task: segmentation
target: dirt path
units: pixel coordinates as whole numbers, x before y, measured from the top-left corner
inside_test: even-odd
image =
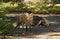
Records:
[[[37,15],[35,14],[35,16],[39,16],[39,17],[45,17],[48,21],[50,21],[50,22],[56,22],[56,23],[53,23],[48,27],[41,26],[42,27],[38,26],[38,27],[34,27],[32,28],[32,32],[29,32],[29,31],[27,32],[25,31],[25,29],[22,31],[22,28],[19,29],[18,28],[11,31],[10,31],[9,33],[7,33],[8,35],[5,36],[6,37],[6,39],[60,39],[60,15]],[[14,17],[14,16],[18,16],[18,14],[17,15],[11,14],[9,16],[13,16]],[[10,32],[12,32],[11,34]],[[57,22],[59,22],[57,23]],[[8,15],[7,15],[8,16]],[[10,34],[9,34],[10,33]]]
[[[52,16],[60,16],[60,14],[34,14],[34,16],[39,16],[43,17]],[[12,17],[22,15],[20,14],[14,14],[10,13],[12,14],[6,14],[6,16],[14,16]]]

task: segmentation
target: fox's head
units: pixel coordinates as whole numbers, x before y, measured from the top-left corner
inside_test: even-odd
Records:
[[[30,18],[28,19],[33,18],[33,14],[32,13],[30,14],[26,14],[27,18]]]

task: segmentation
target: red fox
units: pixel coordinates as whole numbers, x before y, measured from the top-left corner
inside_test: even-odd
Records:
[[[30,13],[23,13],[23,15],[22,13],[18,19],[16,28],[18,25],[19,27],[21,23],[23,28],[24,26],[25,23],[26,25],[26,32],[27,30],[28,25],[31,32],[31,26],[33,23],[33,14],[32,13],[28,14]]]

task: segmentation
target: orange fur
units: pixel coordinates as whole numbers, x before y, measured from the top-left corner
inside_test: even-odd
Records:
[[[33,14],[31,13],[32,14],[24,13],[19,17],[19,18],[17,22],[17,26],[20,26],[20,23],[23,23],[23,26],[25,23],[27,28],[27,26],[32,27],[29,25],[32,25],[33,18]]]

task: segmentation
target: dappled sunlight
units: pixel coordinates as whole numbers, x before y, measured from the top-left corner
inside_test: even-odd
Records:
[[[44,18],[46,18],[51,24],[48,26],[47,27],[43,26],[37,26],[36,28],[36,26],[32,26],[31,30],[32,28],[32,32],[28,32],[30,31],[26,32],[26,28],[25,26],[23,30],[21,25],[19,29],[18,28],[14,30],[11,31],[13,31],[12,35],[8,35],[10,36],[14,36],[16,33],[17,33],[18,38],[19,36],[23,37],[26,36],[24,37],[36,35],[41,35],[51,32],[49,33],[54,32],[60,32],[60,28],[59,30],[60,26],[60,22],[59,21],[60,17],[59,19],[60,16],[56,15],[57,16],[53,15],[55,16],[51,15],[53,16],[46,15],[42,15],[34,14],[34,23],[37,23],[35,25],[37,24],[42,16],[44,16]],[[12,17],[14,17],[12,16],[17,17],[22,14],[15,14],[17,15],[13,14],[9,14],[11,15],[7,15]],[[16,23],[15,23],[12,25],[16,26]],[[14,20],[13,21],[16,19],[14,18],[13,18]],[[55,19],[57,20],[54,20]],[[53,21],[52,22],[52,20],[53,20]],[[28,29],[29,31],[29,28]],[[14,33],[15,31],[15,34]],[[13,34],[14,34],[14,35],[13,35]]]
[[[60,1],[58,0],[0,0],[0,39],[60,39]]]
[[[55,24],[60,24],[60,22],[51,22],[50,20],[50,23]]]
[[[16,38],[20,39],[18,38],[23,39],[60,39],[59,35],[60,37],[60,32],[50,32],[46,33],[42,33],[38,35],[32,35],[31,37],[31,35],[20,37],[22,36],[18,37],[10,36],[5,36],[7,37],[12,38]]]

